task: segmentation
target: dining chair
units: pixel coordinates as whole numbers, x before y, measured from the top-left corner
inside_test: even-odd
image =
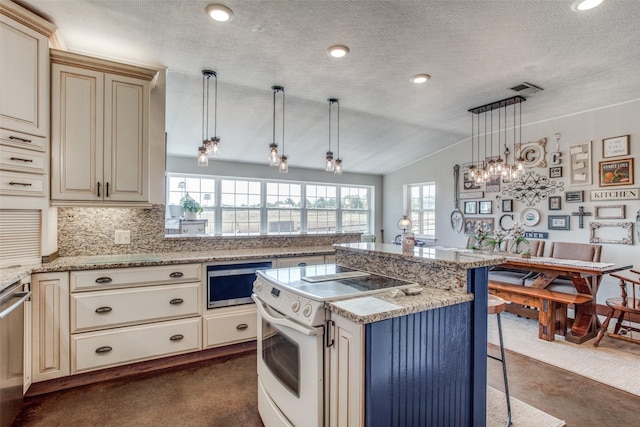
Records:
[[[491,266],[489,273],[489,281],[493,281],[498,282],[517,285],[524,285],[526,279],[533,277],[536,273],[499,267],[500,266]],[[541,240],[529,240],[529,249],[531,250],[532,256],[539,257],[544,254],[545,241]],[[506,250],[512,246],[512,239],[508,239],[503,242],[502,250]]]
[[[602,339],[606,335],[609,337],[640,344],[640,337],[633,339],[633,332],[640,333],[640,327],[634,325],[630,316],[633,315],[637,316],[635,320],[640,317],[640,271],[631,269],[624,274],[620,273],[612,273],[611,276],[619,279],[619,283],[621,290],[621,295],[618,297],[608,298],[605,303],[609,308],[607,316],[598,333],[598,334],[593,346],[597,347]],[[617,321],[613,332],[608,332],[609,323],[617,312]],[[626,316],[627,326],[622,326]],[[629,291],[631,291],[631,298],[629,298]]]

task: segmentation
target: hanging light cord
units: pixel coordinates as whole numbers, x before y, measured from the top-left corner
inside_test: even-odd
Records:
[[[340,106],[339,101],[336,101],[337,105],[337,157],[339,160],[340,156],[339,148],[340,146]]]
[[[329,101],[329,147],[328,151],[331,152],[331,117],[332,103],[333,103],[331,99]]]
[[[214,72],[213,74],[215,78],[215,83],[214,90],[215,88],[214,97],[214,137],[217,137],[217,98],[218,100],[217,93],[218,86],[217,79],[217,74]]]
[[[277,89],[273,88],[273,123],[272,121],[273,127],[273,140],[272,138],[273,144],[275,144],[275,127],[276,113],[275,109],[276,105],[276,90]]]
[[[283,87],[281,90],[283,95],[282,96],[282,151],[283,157],[285,154],[285,92]]]
[[[205,79],[206,77],[204,73],[203,74],[203,79],[202,83],[203,87],[202,94],[203,92],[202,99],[202,105],[203,109],[202,118],[202,141],[206,140],[205,139],[205,134],[206,112],[206,83]]]

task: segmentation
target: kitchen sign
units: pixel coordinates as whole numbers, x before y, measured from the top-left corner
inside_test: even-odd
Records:
[[[548,239],[549,232],[525,232],[524,234],[524,238],[543,239]]]
[[[628,189],[605,190],[591,190],[590,200],[593,201],[620,200],[640,200],[640,188],[626,188]]]

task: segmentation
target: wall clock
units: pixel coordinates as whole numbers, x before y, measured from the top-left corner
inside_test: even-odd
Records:
[[[547,139],[546,137],[533,142],[521,143],[515,143],[515,152],[522,158],[524,159],[523,165],[527,168],[546,167],[546,154],[545,150]]]

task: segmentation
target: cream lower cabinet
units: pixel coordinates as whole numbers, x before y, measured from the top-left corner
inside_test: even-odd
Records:
[[[315,255],[311,256],[292,257],[280,258],[276,259],[276,267],[279,268],[292,267],[323,264],[327,263],[326,257],[332,257],[333,255]],[[336,261],[334,257],[332,262]]]
[[[61,201],[76,201],[79,205],[92,203],[100,205],[112,203],[149,202],[149,118],[150,82],[156,74],[155,70],[121,64],[57,50],[51,50],[52,132],[51,198],[53,204],[66,204]]]
[[[69,272],[49,273],[34,274],[31,279],[32,299],[32,381],[37,382],[62,377],[68,375],[70,367],[69,358]]]
[[[203,327],[204,347],[209,348],[218,347],[256,339],[257,335],[257,314],[255,304],[247,304],[239,306],[213,309],[208,311],[203,318]]]
[[[194,351],[202,349],[202,322],[201,318],[202,294],[201,265],[196,264],[150,267],[141,267],[71,272],[70,321],[71,374],[79,373]]]
[[[330,426],[335,427],[345,426],[356,427],[364,425],[364,345],[364,339],[363,326],[352,322],[332,312],[334,344],[330,348]]]

